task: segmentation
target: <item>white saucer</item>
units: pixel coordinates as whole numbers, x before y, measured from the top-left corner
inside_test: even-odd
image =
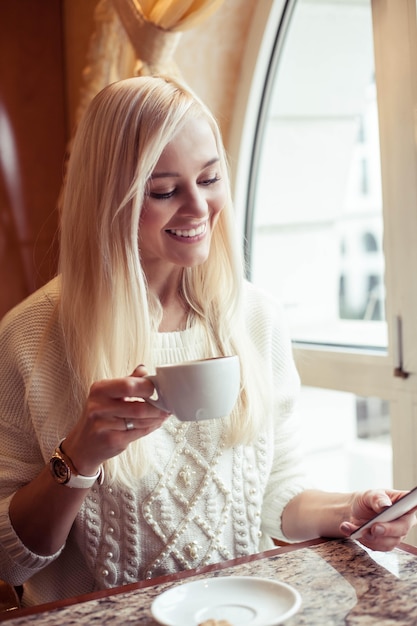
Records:
[[[282,623],[297,612],[301,604],[301,596],[294,588],[287,584],[269,579],[247,576],[233,576],[210,578],[181,584],[171,588],[159,595],[152,604],[151,608],[152,616],[161,624],[165,626],[197,626],[208,619],[227,620],[234,626],[275,626]]]

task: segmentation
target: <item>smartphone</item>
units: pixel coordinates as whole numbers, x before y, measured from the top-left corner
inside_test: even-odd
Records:
[[[359,539],[364,531],[365,530],[377,522],[387,522],[392,521],[400,517],[414,508],[417,507],[417,487],[415,487],[390,506],[389,506],[369,520],[350,535],[350,538],[355,539]]]

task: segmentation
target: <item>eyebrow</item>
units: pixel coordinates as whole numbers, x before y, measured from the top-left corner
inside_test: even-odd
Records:
[[[180,173],[174,172],[156,172],[158,173],[153,173],[150,178],[155,179],[167,177],[180,177]],[[220,159],[217,155],[216,157],[212,158],[201,167],[201,171],[202,171],[208,167],[220,161]]]

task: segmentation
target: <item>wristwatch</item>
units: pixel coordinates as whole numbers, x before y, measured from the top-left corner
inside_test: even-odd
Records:
[[[85,476],[79,473],[76,469],[70,458],[62,451],[62,444],[64,440],[62,440],[55,450],[49,464],[51,473],[55,481],[60,484],[72,488],[82,488],[86,489],[91,487],[98,479],[100,484],[102,484],[104,476],[103,468],[101,465],[98,471],[94,476]]]

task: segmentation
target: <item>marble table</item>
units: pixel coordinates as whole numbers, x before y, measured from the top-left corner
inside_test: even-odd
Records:
[[[192,571],[134,584],[28,609],[21,609],[0,615],[0,621],[7,621],[9,626],[20,626],[34,624],[38,626],[92,626],[125,626],[129,625],[156,626],[149,609],[156,596],[171,586],[206,577],[235,575],[264,577],[289,583],[299,591],[302,597],[302,605],[298,613],[286,622],[287,626],[303,625],[308,626],[360,626],[417,625],[417,549],[404,544],[390,553],[371,552],[352,540],[326,540],[322,539],[278,548],[264,553]]]

